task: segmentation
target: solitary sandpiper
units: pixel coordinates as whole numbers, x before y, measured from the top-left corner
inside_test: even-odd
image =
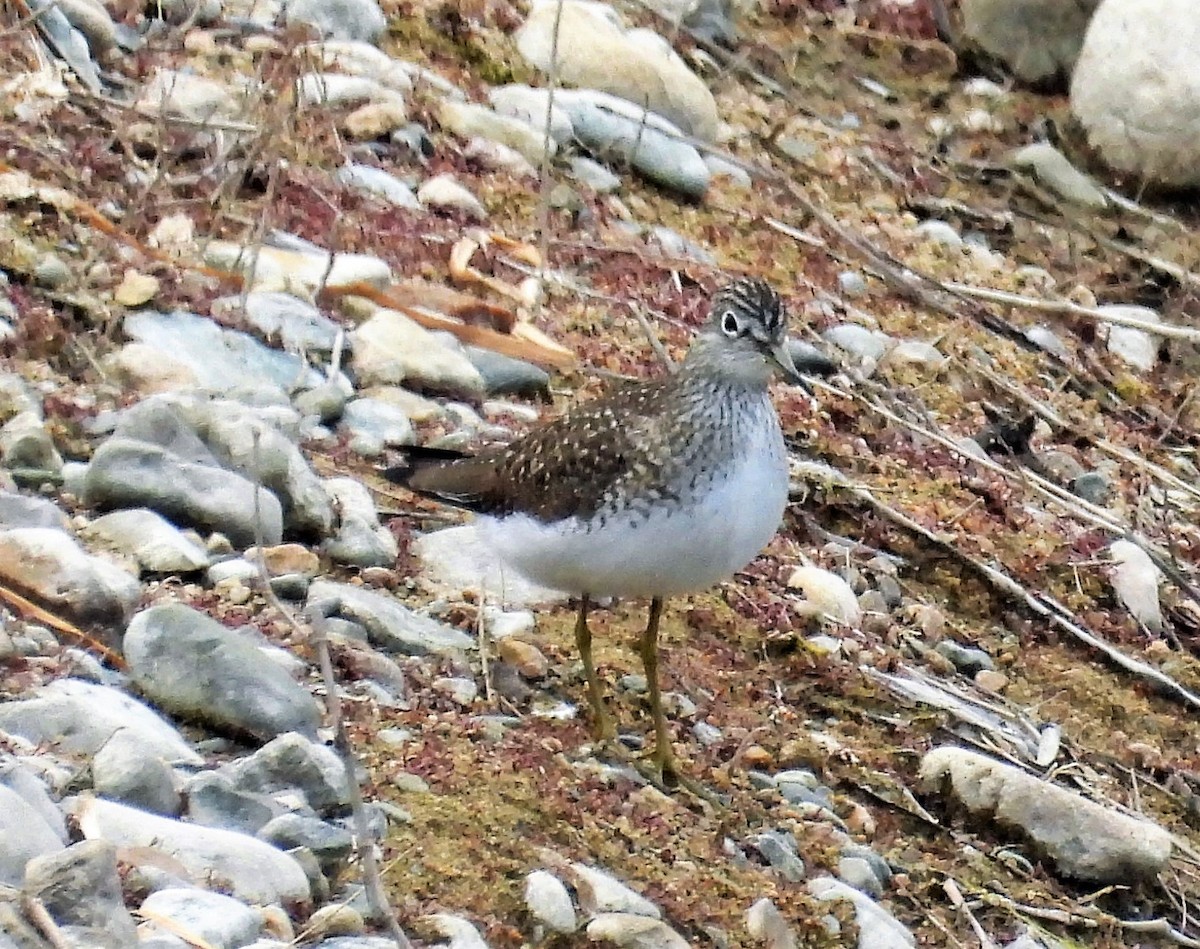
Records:
[[[665,781],[681,778],[664,717],[658,677],[657,634],[665,597],[704,590],[744,567],[770,540],[780,524],[788,493],[787,457],[779,420],[768,395],[768,383],[777,367],[796,380],[798,373],[786,347],[787,316],[777,293],[763,280],[747,278],[726,285],[712,298],[710,315],[677,371],[660,379],[626,385],[536,428],[507,445],[471,457],[449,458],[418,452],[385,475],[417,492],[479,512],[479,532],[505,563],[537,583],[579,596],[576,632],[597,733],[605,741],[615,737],[593,662],[587,614],[592,597],[650,597],[649,621],[639,643],[656,735],[654,761]]]

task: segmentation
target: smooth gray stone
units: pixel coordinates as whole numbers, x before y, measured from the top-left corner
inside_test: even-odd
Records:
[[[375,0],[288,0],[284,7],[288,24],[305,23],[314,27],[325,37],[338,40],[356,40],[372,42],[383,33],[387,25],[386,20]]]
[[[45,821],[38,810],[8,786],[0,785],[0,884],[18,886],[22,883],[28,862],[34,858],[64,850],[66,837],[61,837],[55,828]]]
[[[251,292],[244,297],[244,307],[241,311],[248,325],[270,342],[278,342],[290,353],[328,354],[332,351],[340,327],[311,303],[291,294],[282,292]],[[214,307],[237,308],[243,301],[239,296],[214,302]]]
[[[296,394],[294,398],[296,410],[307,416],[315,416],[323,424],[337,420],[342,414],[350,397],[343,387],[333,382],[328,382]]]
[[[994,669],[995,665],[991,657],[981,649],[968,647],[952,640],[944,640],[936,645],[935,651],[950,661],[958,671],[967,676],[974,676],[978,671]]]
[[[370,642],[383,650],[411,655],[437,654],[471,649],[475,643],[473,637],[404,606],[388,595],[354,586],[317,579],[310,587],[306,609],[325,616],[338,616],[358,623],[367,629]]]
[[[151,918],[164,917],[171,920],[183,931],[217,949],[237,949],[255,940],[262,932],[262,918],[258,911],[232,897],[198,888],[175,888],[156,891],[146,898],[140,907],[141,913]]]
[[[84,486],[86,502],[101,508],[148,507],[174,522],[224,534],[236,545],[247,546],[256,543],[256,524],[260,519],[263,543],[279,544],[283,531],[283,513],[281,504],[274,494],[236,473],[219,468],[182,461],[164,449],[144,442],[115,437],[100,446],[89,464]],[[258,496],[257,519],[255,500]]]
[[[249,757],[236,760],[223,767],[220,773],[228,777],[236,788],[248,792],[266,794],[285,792],[300,792],[313,810],[320,812],[343,807],[350,801],[345,770],[339,757],[330,749],[297,732],[278,736]]]
[[[464,350],[468,358],[483,377],[487,394],[491,396],[506,394],[541,395],[549,391],[550,376],[544,370],[528,362],[476,346],[466,345]]]
[[[50,796],[45,781],[35,772],[30,764],[13,757],[5,755],[0,757],[0,784],[20,796],[63,841],[68,840],[68,832],[64,818],[58,806]]]
[[[58,852],[34,858],[26,867],[24,882],[25,892],[40,900],[56,923],[63,927],[84,927],[94,929],[111,939],[115,946],[131,946],[137,942],[136,923],[124,905],[121,880],[118,871],[115,846],[107,841],[93,840],[80,842]]]
[[[148,752],[136,734],[128,731],[117,731],[97,753],[92,762],[93,789],[101,796],[165,816],[176,816],[180,810],[180,796],[175,787],[173,771],[160,757]]]
[[[174,359],[187,365],[203,388],[216,392],[224,392],[243,384],[249,379],[267,380],[286,391],[299,384],[317,385],[322,377],[297,356],[267,347],[248,333],[225,329],[206,317],[182,311],[167,313],[141,309],[124,317],[123,328],[132,339],[161,349]]]
[[[384,447],[409,445],[414,443],[416,437],[410,418],[401,408],[383,401],[367,398],[359,398],[345,404],[339,427],[357,438],[366,437],[370,442],[378,444],[381,452]]]
[[[292,857],[249,835],[173,820],[99,798],[82,796],[70,800],[69,805],[84,835],[89,839],[107,839],[120,848],[152,847],[179,862],[193,879],[220,880],[224,888],[237,897],[256,904],[306,903],[311,895],[308,879],[301,865]]]
[[[206,826],[254,834],[282,810],[264,794],[244,791],[236,787],[228,776],[217,771],[204,771],[194,776],[185,787],[188,817],[192,822]]]
[[[58,529],[29,527],[0,530],[0,578],[79,623],[109,626],[126,622],[140,600],[141,588],[136,578],[109,560],[91,555],[83,549],[73,536]]]
[[[128,730],[138,737],[147,753],[155,754],[169,763],[196,766],[204,761],[172,725],[148,707],[119,689],[76,679],[57,679],[36,690],[30,697],[0,704],[0,730],[17,734],[35,743],[51,745],[71,754],[94,755],[117,730]]]
[[[341,167],[336,174],[337,180],[348,187],[382,199],[398,207],[413,210],[420,210],[422,205],[412,188],[395,176],[382,169],[373,166],[355,163],[350,163]]]
[[[344,829],[316,818],[293,813],[285,813],[275,818],[257,832],[259,838],[284,850],[289,850],[299,847],[306,848],[316,856],[327,876],[335,876],[345,863],[353,848],[353,836]]]
[[[275,495],[282,506],[284,522],[290,531],[325,535],[331,528],[334,517],[332,502],[317,476],[296,444],[274,425],[264,420],[262,412],[228,400],[194,403],[187,414],[198,434],[224,467],[243,473]]]
[[[177,399],[165,397],[151,397],[133,405],[121,412],[111,437],[147,443],[163,448],[178,460],[211,467],[220,467],[220,463],[197,432],[183,403]]]
[[[241,734],[267,739],[294,730],[314,735],[321,711],[310,693],[278,666],[265,660],[259,650],[243,636],[205,615],[178,603],[149,608],[136,616],[126,631],[123,646],[132,679],[145,694],[168,712]]]
[[[69,525],[67,517],[57,505],[44,498],[10,492],[0,492],[0,527],[6,528],[17,527],[40,527],[67,530]]]
[[[159,514],[145,507],[111,512],[96,519],[84,529],[85,534],[99,537],[107,546],[135,557],[143,571],[154,573],[192,573],[203,569],[209,565],[209,556],[206,550]]]
[[[767,831],[754,835],[749,841],[760,853],[766,861],[791,883],[801,882],[805,876],[805,864],[797,854],[795,841],[790,834],[773,831]]]
[[[326,479],[323,486],[335,500],[340,519],[335,535],[324,543],[323,550],[334,562],[358,567],[393,566],[398,555],[398,544],[393,534],[381,525],[375,503],[368,489],[358,479],[343,477]]]

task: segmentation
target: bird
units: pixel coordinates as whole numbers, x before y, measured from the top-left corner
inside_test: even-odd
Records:
[[[783,431],[767,387],[776,372],[804,384],[787,347],[788,314],[778,293],[763,279],[747,276],[724,285],[711,296],[708,316],[673,374],[624,385],[536,427],[507,444],[470,455],[427,449],[415,450],[382,474],[419,494],[476,512],[479,535],[504,564],[536,583],[578,597],[575,637],[585,676],[596,737],[610,744],[617,736],[594,665],[588,611],[602,597],[650,598],[649,616],[639,642],[655,735],[652,768],[666,785],[687,784],[669,737],[658,676],[658,629],[667,598],[708,589],[741,570],[769,543],[781,524],[788,497],[788,461]]]

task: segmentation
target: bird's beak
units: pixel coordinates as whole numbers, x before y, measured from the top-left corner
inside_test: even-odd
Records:
[[[787,349],[786,339],[778,344],[771,347],[770,352],[776,364],[782,371],[789,382],[808,388]]]

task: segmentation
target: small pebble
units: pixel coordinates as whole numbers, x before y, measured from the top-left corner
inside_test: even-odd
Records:
[[[1008,678],[1004,674],[997,671],[984,669],[977,673],[974,678],[974,682],[981,688],[985,690],[999,693],[1005,689],[1008,683]]]

